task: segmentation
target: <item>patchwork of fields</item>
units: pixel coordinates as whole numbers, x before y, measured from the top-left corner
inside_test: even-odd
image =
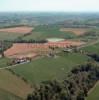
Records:
[[[96,30],[88,28],[62,28],[58,26],[52,26],[54,25],[50,26],[42,25],[41,26],[31,27],[24,26],[16,27],[8,28],[0,29],[0,40],[11,40],[18,39],[20,37],[24,40],[32,40],[30,39],[35,40],[39,40],[37,39],[42,40],[43,40],[47,38],[59,38],[70,39],[74,39],[78,37],[80,35],[84,35],[84,34],[93,30],[96,31]],[[24,34],[27,34],[29,35],[24,36]],[[27,33],[32,33],[30,34]],[[97,31],[99,31],[98,29]]]
[[[22,27],[16,27],[8,28],[0,29],[0,40],[13,40],[17,39],[17,38],[22,36],[26,34],[28,34],[35,28],[24,26],[20,26]]]
[[[31,32],[33,33],[25,37],[22,38],[25,40],[31,40],[29,39],[39,40],[37,39],[42,40],[48,38],[66,38],[64,39],[74,38],[77,36],[71,32],[62,32],[58,29],[61,29],[57,26],[39,26],[35,27],[35,29]]]
[[[49,80],[57,79],[61,81],[67,74],[67,73],[71,71],[71,69],[75,67],[76,65],[85,63],[91,59],[87,56],[79,53],[69,53],[65,52],[64,54],[63,52],[58,54],[54,57],[41,57],[38,59],[32,59],[32,61],[30,63],[22,64],[16,66],[11,68],[11,69],[16,75],[15,75],[14,75],[10,72],[7,70],[0,70],[0,99],[9,100],[13,98],[13,100],[21,100],[26,98],[27,94],[32,92],[33,89],[30,86],[30,84],[38,84],[44,81]],[[82,28],[77,29],[71,28],[62,28],[58,27],[38,26],[34,28],[28,27],[20,27],[4,29],[0,29],[0,40],[14,40],[19,38],[20,37],[24,40],[39,40],[37,39],[41,40],[49,38],[56,38],[71,39],[75,39],[80,35],[82,35],[91,29]],[[49,46],[53,46],[64,47],[76,46],[74,45],[79,46],[85,43],[79,41],[75,42],[72,40],[68,41],[66,41],[58,43],[46,43],[42,45],[43,44],[30,44],[30,45],[27,43],[13,44],[13,46],[11,48],[4,52],[5,56],[7,56],[4,58],[0,58],[0,68],[7,67],[7,63],[11,61],[11,59],[6,58],[6,57],[13,56],[12,58],[15,57],[26,57],[27,55],[30,56],[35,56],[37,52],[41,52],[42,53],[41,51],[47,52],[47,53],[52,51],[49,48]],[[92,46],[87,46],[89,47],[82,48],[82,50],[90,52],[94,52],[99,54],[99,43]],[[93,96],[89,94],[88,100],[93,100],[92,98],[92,96],[94,99],[95,100],[97,100],[98,96],[99,95],[95,93],[99,90],[97,85],[97,90],[96,88],[93,92]],[[28,81],[30,83],[26,83],[20,78],[21,77],[22,77]],[[30,33],[31,31],[31,34],[24,36],[24,34]],[[19,77],[16,76],[17,75],[21,76]]]

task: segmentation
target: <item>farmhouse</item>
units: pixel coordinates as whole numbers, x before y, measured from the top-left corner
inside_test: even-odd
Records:
[[[65,49],[62,51],[69,53],[73,52],[72,51],[72,49]]]
[[[15,59],[13,59],[12,64],[19,64],[27,62],[30,62],[30,59],[26,58],[19,58],[21,59],[17,58]]]

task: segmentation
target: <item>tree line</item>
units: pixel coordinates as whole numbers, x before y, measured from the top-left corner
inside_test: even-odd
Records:
[[[12,42],[8,41],[0,41],[0,54],[5,55],[3,54],[4,52],[4,51],[11,47],[13,45]]]
[[[14,40],[4,40],[5,42],[18,43],[47,43],[49,41],[45,40],[36,40],[32,39],[28,40],[25,40],[20,37]]]

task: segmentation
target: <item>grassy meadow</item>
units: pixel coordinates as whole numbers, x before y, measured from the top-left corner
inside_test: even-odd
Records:
[[[17,33],[13,33],[5,32],[0,32],[0,40],[14,40],[21,36],[23,35],[20,33],[21,34]]]
[[[0,58],[0,68],[7,67],[7,63],[11,61],[11,59],[5,58]]]
[[[95,53],[99,54],[99,43],[97,43],[97,44],[89,46],[83,48],[81,49],[90,53]]]
[[[23,77],[29,81],[33,83],[37,83],[48,80],[59,79],[59,80],[63,79],[66,75],[72,68],[78,64],[81,64],[86,62],[89,58],[86,56],[80,54],[74,53],[65,53],[67,54],[61,53],[63,54],[59,54],[56,58],[49,57],[51,58],[46,57],[34,60],[30,63],[21,65],[19,65],[16,67],[12,68],[13,71],[19,75]]]

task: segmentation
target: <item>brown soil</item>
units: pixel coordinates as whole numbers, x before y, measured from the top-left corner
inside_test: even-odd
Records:
[[[0,29],[0,33],[1,32],[14,33],[21,33],[25,34],[30,32],[34,29],[32,27],[22,26],[21,27],[17,27],[7,28]]]
[[[24,57],[22,56],[26,57],[30,56],[35,57],[38,53],[42,51],[47,52],[45,51],[50,51],[49,47],[60,47],[61,48],[73,46],[79,46],[83,44],[84,44],[84,42],[76,41],[72,41],[66,40],[68,41],[58,42],[50,42],[43,44],[38,44],[34,43],[36,44],[30,43],[17,43],[13,44],[13,46],[9,49],[4,52],[4,55],[7,57],[11,57],[12,55],[12,57],[16,56],[16,57],[18,56],[21,57],[19,56]]]
[[[89,29],[87,28],[61,28],[60,31],[65,32],[72,32],[76,35],[82,35],[86,33]]]

